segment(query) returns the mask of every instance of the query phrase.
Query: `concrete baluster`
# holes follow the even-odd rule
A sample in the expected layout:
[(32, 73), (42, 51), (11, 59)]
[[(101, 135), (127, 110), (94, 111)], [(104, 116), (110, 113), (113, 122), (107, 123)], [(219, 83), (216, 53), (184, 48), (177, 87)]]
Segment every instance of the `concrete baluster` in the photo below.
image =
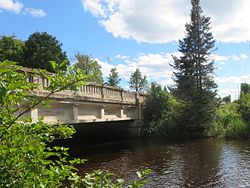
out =
[(102, 84), (102, 89), (101, 87), (102, 91), (101, 89), (102, 97), (102, 98), (106, 98), (105, 97), (107, 90), (106, 89)]
[(121, 101), (125, 100), (124, 99), (124, 90), (122, 89), (121, 88), (120, 93)]

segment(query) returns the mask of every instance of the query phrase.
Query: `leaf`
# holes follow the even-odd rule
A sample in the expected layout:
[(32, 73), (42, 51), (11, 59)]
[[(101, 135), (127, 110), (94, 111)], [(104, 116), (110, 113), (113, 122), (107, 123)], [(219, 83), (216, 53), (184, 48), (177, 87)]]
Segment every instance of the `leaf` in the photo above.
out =
[(55, 61), (49, 61), (54, 71), (57, 72), (58, 65), (57, 64)]
[(66, 67), (66, 66), (68, 62), (66, 59), (60, 63), (59, 67), (62, 68)]

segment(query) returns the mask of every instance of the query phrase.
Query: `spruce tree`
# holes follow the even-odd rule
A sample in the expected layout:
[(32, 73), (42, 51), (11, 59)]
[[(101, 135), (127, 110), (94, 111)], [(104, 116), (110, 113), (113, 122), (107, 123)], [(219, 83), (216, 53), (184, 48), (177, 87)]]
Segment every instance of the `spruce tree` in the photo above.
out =
[(211, 55), (215, 49), (214, 47), (215, 42), (212, 34), (210, 30), (210, 17), (203, 15), (199, 0), (192, 0), (191, 19), (190, 23), (186, 24), (186, 35), (183, 39), (179, 41), (179, 52), (182, 52), (180, 57), (173, 56), (174, 61), (173, 66), (175, 70), (174, 75), (175, 86), (172, 89), (173, 94), (184, 103), (180, 112), (180, 124), (189, 128), (193, 128), (197, 130), (203, 130), (209, 126), (212, 120), (215, 107), (216, 85), (214, 81), (214, 63), (211, 57)]

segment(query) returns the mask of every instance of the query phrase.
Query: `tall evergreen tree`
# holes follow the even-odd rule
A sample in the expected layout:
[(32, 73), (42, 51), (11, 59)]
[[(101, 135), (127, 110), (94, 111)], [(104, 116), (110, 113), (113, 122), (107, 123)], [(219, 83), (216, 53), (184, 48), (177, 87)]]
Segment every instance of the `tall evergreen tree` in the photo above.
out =
[(182, 54), (179, 58), (174, 56), (174, 61), (173, 66), (175, 70), (174, 75), (175, 86), (172, 90), (175, 96), (179, 99), (183, 101), (183, 107), (180, 113), (180, 124), (199, 129), (207, 128), (211, 122), (215, 106), (216, 85), (214, 81), (214, 63), (211, 57), (212, 52), (215, 50), (214, 46), (215, 42), (212, 34), (210, 31), (210, 18), (202, 14), (202, 10), (200, 4), (200, 0), (192, 0), (191, 19), (190, 23), (186, 24), (186, 35), (183, 40), (179, 40), (179, 50)]
[(119, 74), (120, 73), (118, 73), (116, 68), (112, 68), (108, 78), (107, 79), (107, 84), (111, 86), (118, 86), (120, 81), (121, 81)]
[(137, 67), (136, 71), (131, 74), (129, 85), (131, 89), (133, 89), (137, 92), (141, 91), (145, 91), (147, 88), (148, 84), (146, 76), (142, 76), (142, 75), (139, 69)]

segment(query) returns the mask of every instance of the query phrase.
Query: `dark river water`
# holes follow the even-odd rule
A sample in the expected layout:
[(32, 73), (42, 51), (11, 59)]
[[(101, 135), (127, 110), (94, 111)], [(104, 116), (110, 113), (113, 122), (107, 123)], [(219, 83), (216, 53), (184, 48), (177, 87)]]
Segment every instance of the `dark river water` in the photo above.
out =
[(147, 187), (157, 187), (161, 188), (170, 187), (230, 187), (234, 188), (239, 187), (250, 187), (250, 140), (240, 141), (230, 141), (215, 139), (200, 139), (184, 141), (150, 140), (130, 140), (110, 142), (103, 144), (97, 144), (93, 146), (83, 148), (74, 152), (74, 156), (90, 160), (79, 168), (81, 172), (84, 172), (96, 169), (100, 169), (107, 170), (114, 173), (118, 176), (130, 181), (136, 177), (135, 172), (139, 170), (148, 169), (152, 170)]

